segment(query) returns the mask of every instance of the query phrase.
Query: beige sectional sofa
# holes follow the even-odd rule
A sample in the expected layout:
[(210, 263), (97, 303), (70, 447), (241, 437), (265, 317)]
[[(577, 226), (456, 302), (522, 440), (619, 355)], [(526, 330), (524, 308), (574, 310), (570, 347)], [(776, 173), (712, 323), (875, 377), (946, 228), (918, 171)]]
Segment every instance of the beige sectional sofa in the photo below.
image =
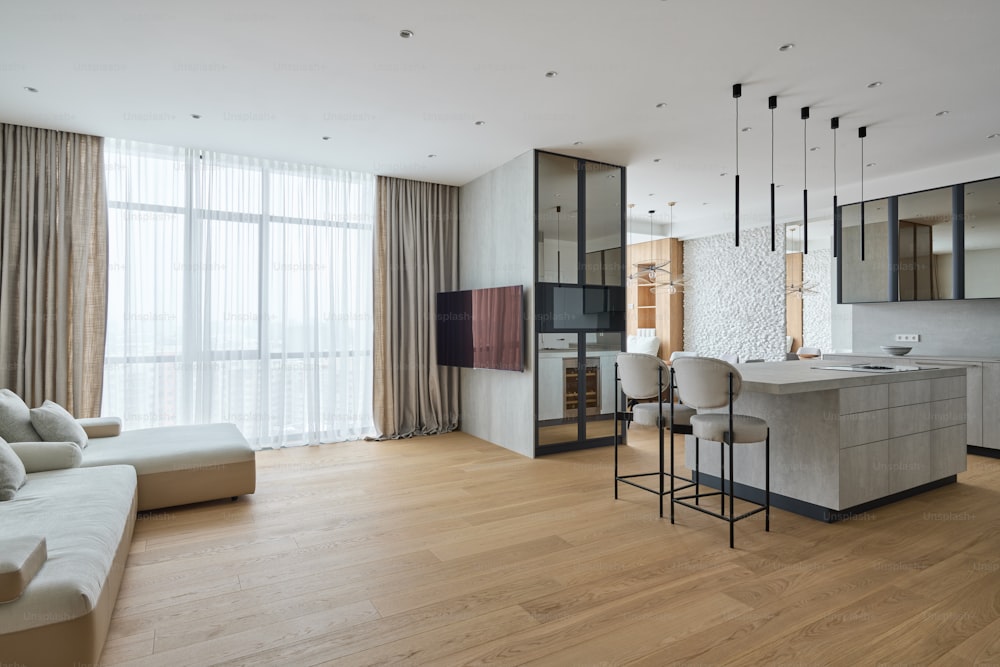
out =
[[(0, 604), (0, 662), (24, 667), (98, 664), (127, 558), (137, 511), (250, 494), (256, 490), (254, 452), (234, 424), (217, 424), (122, 431), (115, 420), (80, 420), (90, 439), (84, 450), (71, 443), (10, 443), (27, 471), (26, 481), (12, 499), (0, 503), (0, 591), (22, 586), (19, 598)], [(36, 573), (23, 572), (40, 553), (45, 558)], [(37, 547), (31, 557), (28, 553), (33, 545)]]

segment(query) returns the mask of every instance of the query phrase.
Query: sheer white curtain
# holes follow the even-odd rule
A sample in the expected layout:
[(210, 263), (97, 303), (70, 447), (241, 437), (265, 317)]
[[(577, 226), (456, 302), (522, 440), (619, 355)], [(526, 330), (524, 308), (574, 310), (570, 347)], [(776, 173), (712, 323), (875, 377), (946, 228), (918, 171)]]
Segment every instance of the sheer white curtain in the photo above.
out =
[(260, 448), (355, 439), (372, 433), (372, 248), (375, 196), (373, 175), (110, 139), (105, 149), (109, 208), (109, 272), (108, 325), (103, 414), (123, 416), (127, 428), (226, 421), (235, 422), (250, 441)]

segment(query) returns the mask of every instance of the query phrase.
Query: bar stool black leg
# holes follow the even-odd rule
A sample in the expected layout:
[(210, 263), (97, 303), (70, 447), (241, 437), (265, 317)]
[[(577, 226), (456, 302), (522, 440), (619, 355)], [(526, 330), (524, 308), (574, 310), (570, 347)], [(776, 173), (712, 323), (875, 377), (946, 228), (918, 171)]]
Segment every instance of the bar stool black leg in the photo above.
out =
[(729, 521), (730, 543), (730, 548), (734, 548), (734, 478), (734, 448), (731, 442), (729, 444), (729, 476), (730, 480), (729, 497)]
[(696, 482), (695, 493), (695, 504), (700, 506), (700, 438), (695, 437), (695, 476), (694, 478)]
[(770, 465), (769, 447), (770, 435), (768, 428), (765, 444), (765, 532), (769, 532), (770, 505), (770, 495), (769, 472)]

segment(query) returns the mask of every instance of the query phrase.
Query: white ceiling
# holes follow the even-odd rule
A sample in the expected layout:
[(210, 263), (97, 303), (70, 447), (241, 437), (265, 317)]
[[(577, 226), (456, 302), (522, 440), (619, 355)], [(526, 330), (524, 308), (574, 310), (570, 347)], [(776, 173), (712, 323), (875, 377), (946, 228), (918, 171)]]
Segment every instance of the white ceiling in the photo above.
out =
[[(799, 107), (811, 105), (807, 152), (811, 220), (829, 219), (833, 176), (833, 138), (828, 119), (838, 115), (838, 184), (842, 202), (858, 200), (861, 159), (857, 127), (867, 125), (865, 198), (1000, 175), (1000, 132), (1000, 3), (995, 0), (632, 0), (619, 2), (588, 0), (325, 0), (170, 1), (5, 1), (0, 22), (0, 121), (306, 162), (449, 184), (463, 184), (528, 150), (539, 148), (628, 166), (628, 201), (666, 221), (668, 201), (675, 200), (675, 230), (683, 237), (731, 230), (736, 127), (731, 84), (743, 83), (740, 117), (740, 163), (744, 227), (767, 223), (770, 174), (770, 94), (780, 96), (774, 122), (780, 221), (801, 218), (804, 149)], [(797, 47), (782, 54), (777, 47), (790, 41)]]

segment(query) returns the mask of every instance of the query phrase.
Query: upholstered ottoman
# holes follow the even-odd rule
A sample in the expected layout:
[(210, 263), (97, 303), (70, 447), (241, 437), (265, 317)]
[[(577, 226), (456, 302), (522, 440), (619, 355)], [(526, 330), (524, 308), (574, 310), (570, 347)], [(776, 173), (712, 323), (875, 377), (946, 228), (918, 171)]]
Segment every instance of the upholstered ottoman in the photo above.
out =
[(106, 421), (98, 420), (80, 420), (90, 437), (88, 445), (83, 451), (82, 468), (120, 464), (133, 465), (138, 477), (138, 507), (140, 511), (250, 494), (255, 491), (256, 472), (254, 451), (234, 424), (224, 423), (186, 426), (171, 426), (122, 431), (116, 435), (101, 435), (116, 432), (106, 428)]

